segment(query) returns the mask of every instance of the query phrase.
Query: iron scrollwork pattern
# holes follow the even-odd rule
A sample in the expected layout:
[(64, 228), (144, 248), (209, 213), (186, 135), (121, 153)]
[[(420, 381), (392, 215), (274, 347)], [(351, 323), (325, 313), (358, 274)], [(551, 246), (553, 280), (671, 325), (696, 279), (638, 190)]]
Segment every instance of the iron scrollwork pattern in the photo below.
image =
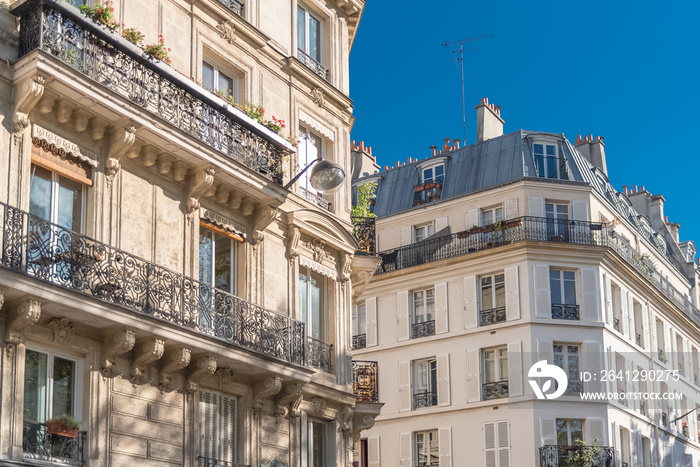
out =
[(556, 467), (572, 465), (571, 458), (585, 459), (592, 458), (592, 462), (583, 459), (580, 464), (576, 464), (575, 467), (615, 467), (615, 451), (614, 447), (604, 446), (568, 446), (547, 445), (540, 447), (540, 467)]
[(505, 307), (499, 307), (494, 309), (484, 310), (480, 312), (480, 326), (485, 326), (500, 323), (506, 321), (506, 311)]
[(366, 347), (366, 334), (359, 334), (361, 335), (356, 335), (352, 336), (352, 348), (353, 350), (357, 349), (361, 349)]
[(553, 304), (551, 305), (552, 319), (576, 320), (580, 320), (579, 305), (563, 304)]
[(39, 48), (72, 68), (214, 149), (268, 178), (282, 182), (282, 160), (287, 148), (266, 135), (264, 131), (244, 121), (233, 112), (227, 104), (223, 105), (211, 96), (166, 70), (153, 59), (149, 60), (122, 42), (116, 34), (94, 24), (69, 5), (47, 0), (22, 5), (20, 25), (20, 57)]
[(426, 392), (417, 393), (413, 395), (413, 408), (416, 409), (433, 406), (437, 405), (437, 392), (430, 392), (426, 391)]
[(243, 17), (244, 4), (236, 0), (217, 0), (238, 16)]
[(297, 57), (299, 61), (303, 63), (306, 67), (326, 81), (330, 83), (330, 70), (327, 69), (317, 61), (310, 56), (301, 49), (297, 49)]
[(316, 368), (329, 373), (333, 371), (332, 359), (333, 351), (333, 345), (308, 336), (306, 338), (306, 365), (310, 367)]
[(435, 320), (425, 321), (426, 322), (414, 323), (412, 326), (412, 333), (411, 337), (412, 339), (430, 336), (435, 335)]
[(369, 255), (376, 255), (376, 249), (375, 218), (365, 217), (352, 217), (353, 231), (352, 233), (353, 237), (358, 243), (358, 252), (359, 252)]
[(45, 424), (36, 422), (24, 421), (23, 426), (23, 441), (22, 446), (25, 458), (41, 460), (56, 463), (74, 465), (82, 465), (84, 461), (84, 456), (83, 452), (86, 438), (86, 432), (82, 431), (78, 432), (75, 438), (48, 433)]
[(199, 456), (198, 458), (200, 462), (199, 465), (202, 467), (251, 467), (248, 465), (240, 464), (227, 461)]
[(567, 387), (563, 395), (580, 395), (583, 391), (583, 381), (570, 379), (568, 382)]
[(495, 399), (504, 398), (508, 397), (509, 392), (508, 380), (488, 383), (483, 383), (482, 388), (483, 400), (490, 400)]
[(378, 402), (378, 367), (377, 362), (371, 361), (352, 361), (353, 377), (353, 390), (358, 402)]

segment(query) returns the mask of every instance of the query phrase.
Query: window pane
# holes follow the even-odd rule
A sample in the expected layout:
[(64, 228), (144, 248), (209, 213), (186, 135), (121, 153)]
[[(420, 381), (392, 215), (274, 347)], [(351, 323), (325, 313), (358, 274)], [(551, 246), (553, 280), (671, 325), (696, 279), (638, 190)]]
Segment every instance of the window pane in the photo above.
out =
[(213, 241), (212, 236), (213, 232), (205, 228), (200, 226), (199, 251), (199, 281), (208, 285), (213, 285), (212, 278), (213, 266), (212, 268), (213, 260)]
[(308, 269), (304, 268), (300, 268), (299, 277), (299, 289), (300, 295), (299, 299), (300, 313), (300, 318), (306, 325), (306, 334), (309, 335), (309, 326), (308, 303), (308, 292), (307, 287), (308, 277), (306, 273)]
[(232, 265), (232, 240), (216, 233), (214, 235), (215, 252), (214, 275), (214, 287), (233, 294)]
[(548, 157), (549, 156), (556, 156), (556, 147), (552, 145), (547, 145), (546, 147)]
[(560, 275), (560, 271), (550, 270), (550, 281), (551, 299), (551, 303), (560, 304), (562, 303), (561, 288)]
[(32, 164), (32, 174), (30, 180), (30, 213), (45, 219), (50, 220), (51, 193), (51, 185), (52, 173), (48, 170)]
[(202, 72), (202, 83), (204, 87), (210, 90), (215, 90), (214, 83), (214, 67), (208, 63), (204, 62)]
[(500, 274), (495, 276), (495, 307), (497, 308), (505, 306), (505, 292), (504, 275)]
[(74, 415), (73, 404), (74, 385), (75, 375), (75, 362), (58, 357), (54, 357), (53, 385), (53, 392), (52, 417), (57, 417), (64, 414)]
[(542, 144), (534, 144), (534, 151), (535, 155), (544, 155), (544, 148)]
[(546, 158), (547, 162), (547, 177), (550, 178), (558, 178), (558, 172), (557, 159), (554, 157), (548, 157)]
[(481, 285), (482, 295), (481, 299), (482, 309), (483, 310), (493, 309), (493, 303), (492, 288), (491, 283), (492, 279), (490, 276), (481, 279)]
[(415, 317), (414, 322), (419, 323), (426, 321), (425, 313), (426, 313), (425, 309), (425, 305), (424, 292), (420, 291), (414, 293), (414, 313)]
[(320, 63), (321, 62), (320, 31), (320, 22), (313, 17), (314, 16), (309, 15), (309, 55), (315, 60)]
[(75, 231), (80, 231), (82, 196), (82, 184), (59, 175), (58, 200), (58, 208), (57, 217), (55, 222), (60, 226)]
[(503, 217), (502, 208), (496, 208), (494, 211), (494, 222), (497, 222), (503, 219)]
[(428, 373), (427, 362), (423, 361), (424, 362), (416, 362), (415, 367), (415, 393), (422, 393), (427, 391), (428, 387)]
[(306, 39), (306, 17), (305, 12), (302, 8), (298, 8), (297, 17), (297, 42), (298, 48), (307, 53), (308, 53), (308, 49)]
[(326, 340), (325, 323), (322, 312), (322, 305), (323, 293), (322, 289), (324, 278), (319, 274), (313, 271), (311, 271), (309, 275), (309, 303), (311, 308), (310, 312), (312, 319), (311, 336), (317, 339)]
[(31, 421), (42, 422), (46, 421), (47, 374), (47, 355), (42, 353), (27, 349), (25, 355), (24, 403), (23, 419)]
[(576, 304), (575, 281), (574, 277), (574, 272), (570, 271), (564, 271), (564, 296), (565, 300), (563, 303), (572, 305)]
[(567, 420), (556, 419), (557, 444), (559, 446), (565, 446), (569, 445), (568, 438), (568, 425)]
[(499, 358), (499, 374), (498, 376), (500, 381), (508, 381), (508, 367), (507, 350), (504, 348), (498, 350)]
[(324, 440), (325, 425), (318, 422), (311, 422), (312, 430), (311, 428), (312, 445), (312, 449), (310, 453), (312, 457), (311, 465), (314, 467), (323, 467), (324, 463), (325, 439)]
[(428, 182), (433, 180), (433, 168), (428, 168), (423, 171), (423, 180), (424, 182)]
[(426, 320), (429, 321), (433, 319), (434, 309), (435, 302), (434, 289), (428, 289), (426, 292)]
[(494, 222), (493, 215), (493, 211), (491, 210), (486, 210), (488, 211), (484, 211), (482, 217), (483, 225), (488, 225), (493, 223)]
[(363, 305), (359, 305), (358, 310), (357, 316), (358, 324), (358, 334), (365, 334), (366, 332), (366, 309), (365, 304), (361, 304)]
[(547, 204), (545, 205), (545, 209), (546, 217), (549, 218), (554, 218), (554, 205), (552, 204)]
[(219, 71), (218, 82), (218, 89), (223, 92), (227, 95), (232, 93), (233, 85), (233, 80), (229, 77), (223, 73)]

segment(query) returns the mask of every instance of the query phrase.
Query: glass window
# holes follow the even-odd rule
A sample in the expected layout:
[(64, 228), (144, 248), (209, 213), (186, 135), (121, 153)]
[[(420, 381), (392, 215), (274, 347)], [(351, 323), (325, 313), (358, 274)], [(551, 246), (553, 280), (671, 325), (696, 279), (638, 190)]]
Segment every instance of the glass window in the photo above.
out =
[(317, 420), (309, 419), (307, 423), (307, 439), (308, 467), (323, 467), (327, 465), (326, 458), (326, 452), (328, 448), (328, 441), (327, 436), (329, 423)]
[(234, 102), (239, 102), (239, 81), (237, 77), (229, 75), (223, 72), (215, 65), (205, 61), (203, 62), (202, 75), (202, 83), (205, 88), (215, 92), (218, 91), (225, 95), (230, 96)]
[(299, 275), (300, 307), (301, 320), (305, 323), (307, 335), (316, 339), (323, 341), (327, 341), (327, 331), (326, 282), (326, 278), (306, 267), (301, 267)]
[(483, 351), (484, 371), (484, 383), (492, 383), (506, 381), (508, 380), (508, 364), (507, 347), (498, 347), (500, 348), (487, 349)]
[(437, 393), (437, 368), (436, 359), (428, 359), (414, 362), (414, 387), (417, 394), (428, 392), (435, 394)]
[[(299, 171), (303, 170), (316, 159), (325, 159), (323, 147), (323, 141), (321, 137), (302, 126), (299, 127), (299, 143), (297, 149), (297, 154), (299, 165)], [(310, 173), (312, 169), (308, 169), (299, 179), (299, 185), (303, 192), (325, 199), (326, 197), (315, 190), (310, 183)]]
[(417, 466), (439, 466), (439, 443), (437, 430), (431, 430), (433, 431), (415, 432), (415, 449), (417, 462)]
[(576, 303), (575, 271), (566, 271), (550, 269), (550, 279), (551, 301), (552, 304), (558, 304), (575, 305)]
[(496, 308), (505, 307), (505, 287), (504, 274), (497, 274), (483, 277), (480, 277), (481, 295), (480, 305), (482, 311)]
[(501, 207), (489, 209), (482, 211), (482, 219), (483, 225), (489, 225), (501, 221), (503, 218), (503, 211)]
[(569, 344), (555, 343), (553, 346), (554, 360), (554, 364), (564, 370), (570, 381), (578, 381), (580, 372), (579, 361), (580, 352), (579, 345), (575, 344)]
[(321, 30), (321, 21), (302, 6), (298, 6), (297, 13), (297, 36), (298, 48), (317, 62), (323, 63), (322, 57)]
[(352, 314), (352, 335), (354, 336), (366, 334), (366, 310), (365, 303), (361, 303), (353, 307)]
[(66, 414), (78, 418), (82, 415), (76, 411), (76, 393), (78, 373), (76, 359), (38, 351), (27, 348), (25, 354), (24, 395), (24, 401), (23, 416), (24, 420), (42, 423), (49, 419)]
[(415, 242), (420, 242), (433, 235), (434, 231), (434, 227), (433, 223), (428, 224), (414, 227), (414, 232)]
[(435, 293), (434, 288), (413, 292), (414, 316), (414, 323), (420, 323), (434, 320)]
[(434, 182), (444, 183), (445, 173), (445, 169), (443, 164), (439, 164), (441, 165), (433, 166), (422, 170), (423, 183)]
[(569, 180), (565, 157), (559, 157), (557, 153), (557, 146), (552, 144), (541, 144), (537, 143), (533, 145), (535, 161), (539, 177), (557, 179), (562, 179)]
[(576, 446), (578, 441), (583, 442), (583, 420), (557, 419), (556, 424), (557, 446)]
[(203, 226), (200, 226), (199, 251), (199, 281), (205, 284), (232, 294), (236, 294), (236, 250), (235, 241)]
[(30, 213), (54, 223), (66, 229), (78, 232), (82, 232), (82, 218), (84, 191), (84, 185), (76, 181), (69, 179), (38, 165), (32, 164), (30, 182)]

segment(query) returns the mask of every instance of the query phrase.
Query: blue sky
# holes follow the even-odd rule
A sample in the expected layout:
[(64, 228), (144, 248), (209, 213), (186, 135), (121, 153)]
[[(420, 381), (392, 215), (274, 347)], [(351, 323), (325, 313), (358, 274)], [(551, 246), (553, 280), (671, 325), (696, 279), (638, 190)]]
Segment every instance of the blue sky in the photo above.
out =
[(466, 135), (468, 145), (476, 142), (476, 105), (483, 96), (501, 107), (505, 133), (522, 129), (563, 133), (573, 142), (578, 134), (604, 136), (609, 174), (613, 186), (621, 192), (623, 185), (637, 185), (666, 198), (665, 213), (671, 221), (681, 223), (680, 238), (700, 243), (700, 219), (695, 208), (700, 177), (696, 110), (700, 105), (700, 26), (700, 2), (615, 2), (509, 1), (493, 2), (368, 0), (351, 55), (351, 96), (354, 101), (356, 121), (351, 137), (369, 144), (382, 167), (410, 157), (422, 159), (430, 154), (429, 145), (441, 146), (445, 137), (462, 139), (462, 120), (460, 71), (454, 55), (443, 50), (442, 42), (493, 34), (473, 44), (479, 49), (465, 52)]

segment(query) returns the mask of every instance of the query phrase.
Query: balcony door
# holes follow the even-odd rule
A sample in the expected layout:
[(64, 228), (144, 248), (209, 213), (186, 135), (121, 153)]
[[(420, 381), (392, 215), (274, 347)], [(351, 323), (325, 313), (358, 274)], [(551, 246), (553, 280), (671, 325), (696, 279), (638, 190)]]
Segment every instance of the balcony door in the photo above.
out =
[(221, 307), (231, 303), (220, 296), (217, 300), (217, 290), (233, 295), (237, 293), (236, 287), (237, 277), (236, 272), (237, 256), (236, 241), (226, 236), (221, 233), (200, 225), (199, 248), (199, 281), (201, 282), (199, 303), (200, 325), (204, 331), (213, 331), (214, 323), (216, 319), (215, 315), (227, 315), (229, 319), (236, 317), (226, 313), (226, 309), (217, 309), (217, 305)]
[(328, 342), (327, 305), (327, 289), (326, 278), (309, 268), (301, 267), (299, 275), (299, 296), (300, 315), (301, 319), (305, 324), (307, 336), (323, 342)]
[(79, 360), (68, 357), (26, 348), (25, 356), (23, 417), (25, 422), (45, 423), (46, 420), (64, 415), (69, 415), (79, 419), (81, 415), (77, 405), (79, 388), (78, 382), (79, 368)]

